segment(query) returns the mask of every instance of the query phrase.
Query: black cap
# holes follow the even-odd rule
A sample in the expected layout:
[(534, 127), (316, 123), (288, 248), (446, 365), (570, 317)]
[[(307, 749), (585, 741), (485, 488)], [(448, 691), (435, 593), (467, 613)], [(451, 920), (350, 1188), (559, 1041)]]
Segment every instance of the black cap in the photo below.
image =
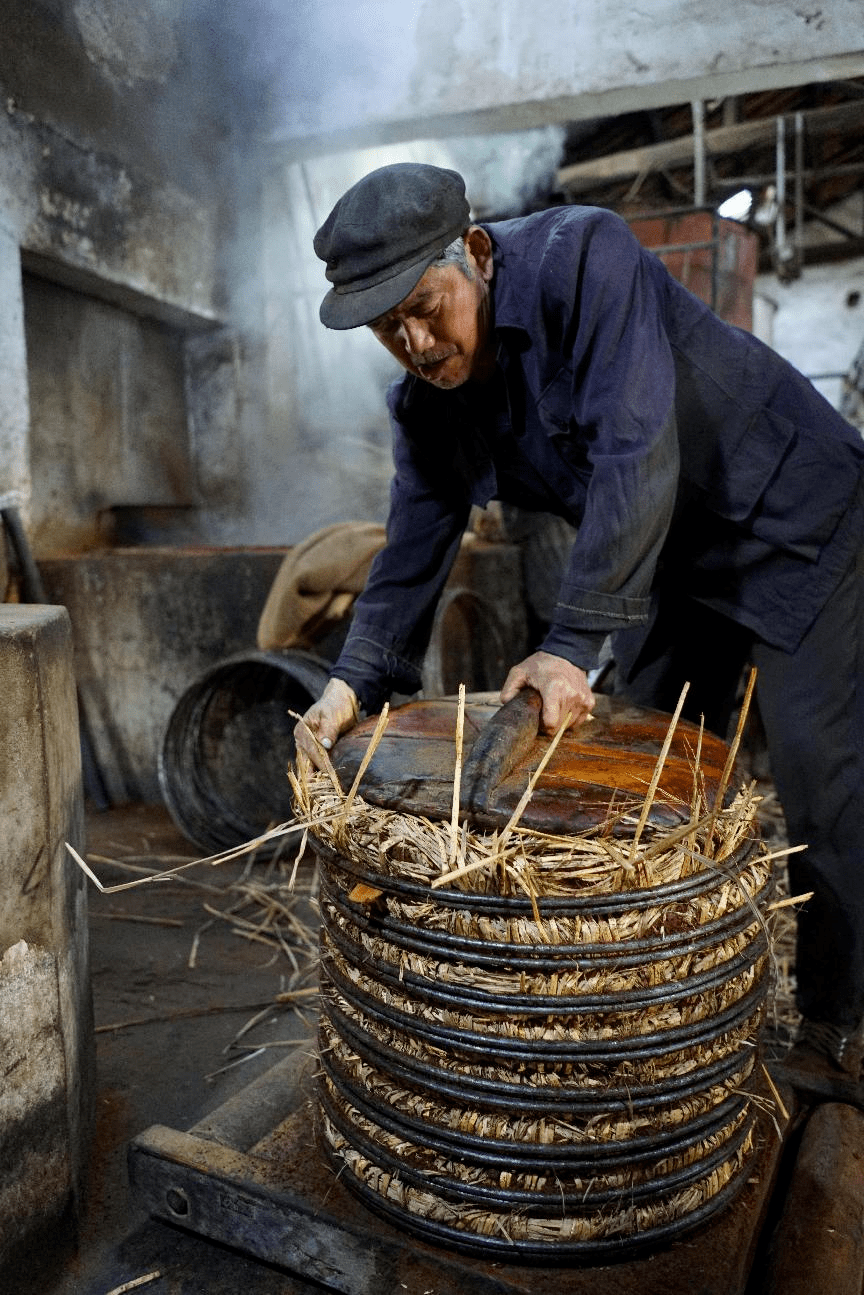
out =
[(405, 300), (438, 254), (468, 227), (470, 210), (462, 177), (454, 171), (425, 164), (399, 163), (373, 170), (344, 194), (314, 237), (314, 250), (326, 264), (326, 276), (333, 286), (318, 311), (322, 322), (331, 329), (350, 329), (370, 322)]

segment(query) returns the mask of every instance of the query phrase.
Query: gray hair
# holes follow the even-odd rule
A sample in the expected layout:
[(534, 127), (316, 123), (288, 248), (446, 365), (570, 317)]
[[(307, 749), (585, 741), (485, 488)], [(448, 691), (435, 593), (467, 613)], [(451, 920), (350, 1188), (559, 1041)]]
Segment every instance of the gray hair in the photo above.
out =
[(443, 266), (454, 263), (469, 280), (474, 280), (474, 272), (467, 260), (467, 251), (463, 234), (459, 236), (446, 246), (439, 255), (432, 263), (435, 266)]

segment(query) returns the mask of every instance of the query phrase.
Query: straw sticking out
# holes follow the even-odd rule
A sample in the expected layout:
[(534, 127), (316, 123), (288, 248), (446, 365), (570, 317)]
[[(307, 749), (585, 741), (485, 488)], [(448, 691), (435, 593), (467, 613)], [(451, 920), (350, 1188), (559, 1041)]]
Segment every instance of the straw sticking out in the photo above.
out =
[(456, 863), (459, 841), (459, 813), (464, 733), (465, 701), (465, 684), (459, 684), (455, 745), (455, 762), (451, 818), (451, 846), (449, 860), (449, 866), (452, 870)]
[(689, 683), (684, 685), (675, 711), (667, 730), (663, 746), (660, 752), (630, 847), (629, 861), (632, 865), (635, 861), (638, 845), (656, 795), (657, 790), (673, 737), (689, 687)]
[(291, 821), (277, 826), (246, 843), (211, 856), (189, 860), (168, 869), (152, 872), (128, 882), (105, 886), (73, 846), (66, 841), (65, 846), (68, 853), (102, 894), (112, 894), (169, 879), (193, 867), (206, 866), (216, 866), (244, 856), (253, 855), (263, 845), (296, 832), (305, 832), (305, 824)]
[(746, 723), (755, 687), (757, 675), (756, 669), (752, 668), (749, 673), (745, 696), (739, 714), (736, 730), (733, 741), (730, 746), (726, 762), (717, 791), (715, 801), (715, 806), (718, 810), (722, 807), (727, 788), (732, 774)]
[(382, 738), (389, 719), (389, 703), (385, 703), (377, 722), (374, 732), (358, 769), (352, 785), (344, 802), (340, 824), (340, 828), (347, 819), (358, 790), (361, 781)]

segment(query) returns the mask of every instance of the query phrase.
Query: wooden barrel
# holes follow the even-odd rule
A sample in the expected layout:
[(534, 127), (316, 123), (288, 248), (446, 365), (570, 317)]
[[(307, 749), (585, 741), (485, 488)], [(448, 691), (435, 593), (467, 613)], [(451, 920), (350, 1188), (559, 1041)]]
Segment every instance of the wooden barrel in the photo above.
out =
[[(686, 724), (677, 725), (650, 808), (646, 800), (670, 718), (601, 699), (596, 719), (562, 740), (508, 839), (509, 863), (494, 854), (549, 740), (540, 736), (458, 836), (455, 868), (449, 814), (453, 796), (455, 703), (414, 703), (396, 711), (360, 785), (363, 804), (321, 820), (315, 830), (321, 873), (321, 983), (319, 1139), (336, 1172), (369, 1206), (420, 1237), (475, 1254), (548, 1264), (615, 1254), (679, 1237), (722, 1210), (750, 1175), (757, 1140), (751, 1087), (768, 984), (768, 944), (763, 914), (772, 894), (772, 876), (744, 794), (716, 804), (728, 752), (724, 744)], [(337, 744), (333, 760), (344, 789), (350, 787), (369, 739), (371, 721)], [(496, 706), (483, 698), (466, 708), (465, 746), (479, 734)], [(485, 851), (489, 865), (459, 867)], [(319, 809), (335, 795), (322, 780)]]

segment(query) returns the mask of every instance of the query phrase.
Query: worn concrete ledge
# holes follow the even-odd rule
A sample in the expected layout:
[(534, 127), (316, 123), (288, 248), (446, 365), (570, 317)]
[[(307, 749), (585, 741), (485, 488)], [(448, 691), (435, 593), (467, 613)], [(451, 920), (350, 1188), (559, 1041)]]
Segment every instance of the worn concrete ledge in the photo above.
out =
[(254, 649), (258, 618), (286, 549), (131, 548), (42, 561), (39, 566), (48, 597), (69, 609), (74, 635), (77, 679), (101, 775), (112, 803), (160, 803), (157, 761), (169, 718), (179, 698), (204, 670), (233, 654)]
[(83, 848), (83, 814), (78, 727), (69, 617), (62, 607), (2, 605), (0, 609), (0, 815), (4, 828), (4, 845), (0, 863), (0, 1246), (0, 1290), (33, 1289), (33, 1264), (27, 1267), (31, 1285), (20, 1286), (22, 1254), (48, 1231), (56, 1244), (75, 1239), (92, 1118), (93, 1088), (93, 1031), (88, 958), (86, 893), (83, 876), (69, 863), (65, 842)]

